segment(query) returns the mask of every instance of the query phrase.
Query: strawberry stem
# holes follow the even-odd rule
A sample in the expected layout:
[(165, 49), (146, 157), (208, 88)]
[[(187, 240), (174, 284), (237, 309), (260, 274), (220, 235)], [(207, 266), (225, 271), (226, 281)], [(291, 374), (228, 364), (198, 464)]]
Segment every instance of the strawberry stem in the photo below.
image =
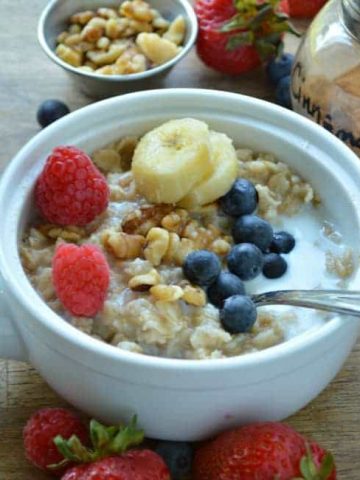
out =
[(135, 415), (128, 426), (107, 427), (103, 425), (95, 420), (91, 420), (90, 425), (90, 437), (93, 448), (88, 448), (83, 445), (77, 436), (73, 436), (69, 439), (65, 439), (61, 436), (54, 437), (54, 442), (58, 450), (64, 458), (61, 462), (55, 465), (51, 465), (47, 468), (54, 469), (65, 466), (68, 462), (79, 463), (89, 463), (95, 461), (113, 454), (122, 454), (131, 447), (136, 446), (142, 443), (144, 439), (144, 431), (137, 428), (137, 418)]
[(334, 459), (332, 454), (328, 452), (322, 460), (320, 467), (317, 467), (314, 461), (312, 453), (309, 445), (307, 443), (306, 447), (307, 453), (301, 460), (300, 465), (300, 470), (304, 480), (328, 480), (331, 475), (334, 471), (335, 465)]
[(289, 17), (284, 13), (279, 11), (279, 6), (280, 0), (266, 0), (261, 2), (258, 0), (234, 0), (234, 5), (237, 12), (232, 18), (221, 27), (220, 31), (224, 33), (233, 33), (228, 40), (227, 49), (232, 50), (242, 46), (254, 46), (259, 54), (260, 58), (264, 61), (273, 56), (281, 54), (283, 50), (283, 33), (288, 32), (300, 36), (298, 32), (289, 21)]

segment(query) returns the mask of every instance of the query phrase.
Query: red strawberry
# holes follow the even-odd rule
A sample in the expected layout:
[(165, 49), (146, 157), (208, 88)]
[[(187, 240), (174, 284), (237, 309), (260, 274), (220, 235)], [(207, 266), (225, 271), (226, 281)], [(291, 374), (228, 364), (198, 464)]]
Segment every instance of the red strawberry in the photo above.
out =
[(26, 456), (30, 462), (39, 468), (45, 470), (60, 474), (62, 473), (61, 469), (57, 471), (48, 468), (48, 465), (57, 464), (64, 458), (57, 449), (53, 439), (59, 435), (67, 439), (75, 435), (82, 441), (86, 443), (88, 440), (88, 435), (87, 430), (78, 417), (69, 410), (58, 408), (47, 408), (38, 411), (28, 420), (23, 433), (25, 452)]
[(199, 448), (195, 455), (193, 468), (194, 480), (264, 480), (291, 480), (295, 479), (316, 480), (336, 480), (336, 474), (332, 456), (313, 444), (309, 448), (311, 454), (307, 455), (306, 440), (292, 428), (284, 424), (268, 422), (250, 425), (221, 434), (213, 441)]
[(106, 259), (100, 248), (95, 245), (87, 244), (80, 246), (72, 244), (60, 244), (56, 248), (52, 263), (52, 278), (56, 293), (66, 309), (73, 315), (91, 317), (95, 315), (102, 309), (106, 296), (110, 280), (110, 270)]
[(36, 204), (44, 218), (49, 222), (60, 225), (74, 225), (83, 226), (92, 221), (107, 208), (109, 197), (109, 188), (105, 179), (92, 162), (86, 153), (75, 147), (68, 147), (64, 146), (55, 148), (47, 160), (43, 170), (37, 181), (35, 191), (35, 198)]
[(134, 450), (119, 456), (114, 456), (105, 458), (92, 463), (74, 467), (66, 472), (61, 480), (170, 480), (170, 476), (168, 468), (160, 456), (154, 452), (149, 450)]
[(206, 65), (214, 69), (227, 74), (237, 75), (253, 69), (259, 66), (261, 62), (276, 54), (282, 45), (282, 36), (285, 31), (295, 32), (288, 22), (285, 14), (286, 8), (285, 3), (281, 14), (276, 0), (263, 1), (253, 0), (196, 0), (195, 9), (199, 23), (199, 31), (197, 43), (197, 53)]
[(299, 18), (311, 18), (316, 15), (319, 11), (325, 4), (327, 0), (287, 0), (289, 9), (289, 15), (294, 18), (298, 17)]

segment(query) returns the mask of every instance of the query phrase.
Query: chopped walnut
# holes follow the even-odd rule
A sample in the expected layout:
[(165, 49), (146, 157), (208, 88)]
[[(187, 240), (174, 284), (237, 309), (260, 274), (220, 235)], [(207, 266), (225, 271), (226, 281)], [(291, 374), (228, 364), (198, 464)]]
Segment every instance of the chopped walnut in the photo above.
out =
[(343, 279), (350, 277), (353, 273), (355, 268), (353, 253), (352, 249), (348, 248), (350, 249), (345, 250), (342, 254), (336, 255), (331, 252), (326, 252), (326, 268), (329, 273), (334, 274)]
[(209, 249), (211, 251), (215, 253), (220, 256), (226, 255), (230, 252), (231, 248), (231, 244), (226, 240), (221, 238), (216, 240), (215, 240), (210, 244)]
[(82, 39), (83, 40), (94, 43), (96, 42), (104, 35), (106, 26), (106, 20), (100, 17), (94, 17), (89, 21), (80, 34)]
[(67, 242), (72, 242), (76, 243), (78, 242), (87, 236), (87, 232), (86, 232), (85, 228), (74, 226), (61, 227), (56, 225), (49, 224), (39, 225), (38, 229), (41, 233), (48, 238), (56, 240), (61, 239)]
[(178, 235), (182, 236), (185, 228), (189, 220), (189, 213), (184, 209), (176, 209), (164, 217), (161, 222), (161, 226), (167, 230), (171, 232), (177, 233)]
[(169, 233), (169, 246), (167, 251), (163, 259), (165, 263), (170, 264), (174, 264), (180, 266), (184, 263), (184, 261), (188, 254), (197, 249), (194, 244), (193, 240), (186, 238), (181, 238), (175, 233)]
[(147, 234), (151, 228), (161, 226), (161, 221), (164, 217), (166, 215), (172, 211), (173, 206), (162, 204), (157, 205), (145, 205), (135, 210), (128, 215), (123, 219), (122, 226), (122, 230), (127, 233), (135, 233), (143, 235), (147, 235)]
[(87, 24), (91, 19), (95, 17), (95, 12), (91, 11), (92, 10), (88, 10), (86, 11), (78, 12), (70, 17), (70, 22), (74, 24), (78, 24), (83, 25)]
[(183, 295), (183, 291), (181, 287), (173, 285), (167, 285), (159, 284), (151, 287), (150, 292), (157, 302), (158, 301), (173, 302), (179, 300)]
[(176, 45), (180, 45), (183, 43), (186, 31), (186, 23), (184, 17), (180, 14), (170, 25), (168, 30), (167, 31), (163, 36), (163, 38), (170, 41)]
[(205, 305), (207, 301), (206, 294), (202, 288), (188, 285), (186, 285), (184, 289), (182, 299), (187, 303), (194, 306), (200, 307)]
[(150, 33), (142, 32), (137, 36), (136, 43), (137, 45), (147, 58), (155, 65), (160, 65), (167, 62), (173, 58), (179, 53), (180, 49), (172, 42), (161, 37), (156, 33)]
[(140, 235), (131, 235), (121, 232), (105, 231), (102, 235), (101, 239), (103, 244), (106, 249), (120, 259), (131, 259), (141, 257), (143, 254), (143, 248), (145, 244), (145, 238)]
[(126, 17), (137, 20), (146, 22), (150, 22), (154, 19), (154, 15), (152, 10), (149, 4), (142, 0), (127, 0), (121, 4), (120, 9), (120, 14)]
[(146, 247), (144, 251), (144, 255), (146, 259), (152, 263), (152, 265), (156, 266), (160, 265), (161, 262), (167, 251), (169, 247), (169, 232), (162, 228), (155, 227), (150, 229), (146, 237)]
[(150, 287), (158, 284), (162, 281), (160, 275), (155, 269), (151, 269), (148, 273), (140, 275), (135, 276), (130, 279), (128, 285), (132, 290), (141, 291), (146, 291), (150, 289)]
[(81, 52), (76, 51), (73, 49), (63, 44), (59, 44), (56, 49), (56, 52), (57, 56), (65, 62), (75, 67), (80, 67), (82, 63), (83, 59), (83, 56)]

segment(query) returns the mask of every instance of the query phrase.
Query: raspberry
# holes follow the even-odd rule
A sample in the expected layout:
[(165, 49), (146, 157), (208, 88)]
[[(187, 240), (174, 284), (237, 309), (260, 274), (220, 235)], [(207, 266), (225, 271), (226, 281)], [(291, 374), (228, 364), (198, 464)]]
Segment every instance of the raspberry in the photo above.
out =
[(61, 480), (170, 480), (169, 470), (160, 456), (154, 452), (149, 450), (134, 450), (119, 456), (112, 456), (97, 461), (90, 464), (77, 466), (67, 471)]
[(47, 160), (43, 170), (37, 181), (35, 189), (35, 198), (36, 204), (44, 218), (51, 223), (62, 225), (72, 225), (83, 226), (94, 220), (96, 216), (103, 212), (107, 207), (109, 200), (109, 188), (105, 179), (92, 162), (86, 153), (75, 147), (56, 147)]
[(109, 285), (110, 277), (110, 271), (105, 257), (100, 248), (94, 245), (86, 244), (79, 247), (73, 244), (60, 244), (56, 249), (52, 265), (53, 269), (52, 274), (52, 278), (56, 293), (66, 309), (73, 315), (91, 317), (97, 314), (103, 306)]
[(61, 470), (57, 471), (52, 469), (47, 469), (48, 465), (56, 464), (62, 461), (63, 457), (58, 451), (53, 440), (58, 434), (67, 439), (75, 435), (84, 443), (88, 443), (88, 435), (85, 427), (77, 416), (68, 410), (60, 408), (47, 408), (38, 411), (28, 420), (23, 433), (25, 452), (27, 458), (32, 464), (41, 469), (57, 474), (61, 473)]

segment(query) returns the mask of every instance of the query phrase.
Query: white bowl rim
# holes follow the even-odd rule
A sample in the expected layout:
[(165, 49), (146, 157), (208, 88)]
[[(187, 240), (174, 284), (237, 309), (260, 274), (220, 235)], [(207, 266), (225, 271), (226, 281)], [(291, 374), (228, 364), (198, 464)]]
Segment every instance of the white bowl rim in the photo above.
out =
[(49, 15), (59, 2), (64, 2), (64, 0), (51, 0), (40, 15), (37, 31), (38, 33), (38, 40), (43, 50), (52, 61), (66, 70), (80, 76), (95, 80), (100, 80), (106, 82), (127, 82), (145, 79), (156, 75), (170, 68), (187, 55), (195, 43), (198, 33), (198, 21), (194, 10), (188, 0), (171, 0), (182, 5), (186, 12), (187, 17), (191, 25), (191, 34), (187, 42), (179, 53), (174, 58), (163, 64), (140, 73), (121, 75), (104, 75), (83, 71), (65, 62), (58, 57), (49, 45), (45, 36), (45, 28)]
[[(336, 333), (346, 321), (351, 321), (349, 317), (335, 317), (309, 334), (305, 333), (272, 347), (260, 351), (227, 358), (194, 360), (166, 358), (136, 353), (123, 350), (95, 339), (72, 326), (56, 313), (39, 297), (39, 301), (35, 304), (27, 297), (26, 292), (30, 289), (34, 290), (29, 281), (27, 286), (20, 283), (14, 275), (1, 247), (2, 240), (0, 235), (0, 272), (4, 277), (7, 287), (18, 301), (45, 329), (58, 336), (74, 347), (87, 353), (91, 353), (106, 360), (135, 365), (145, 368), (155, 368), (173, 372), (177, 370), (203, 372), (247, 368), (279, 360), (299, 352), (304, 349), (313, 349), (316, 344)], [(267, 101), (239, 94), (215, 90), (187, 88), (156, 90), (130, 93), (100, 101), (82, 108), (68, 115), (41, 131), (31, 139), (25, 145), (9, 163), (2, 176), (0, 183), (0, 210), (2, 203), (6, 202), (4, 192), (6, 184), (28, 153), (43, 142), (47, 140), (59, 129), (63, 127), (70, 121), (81, 123), (82, 118), (94, 114), (97, 110), (106, 108), (131, 97), (154, 99), (181, 95), (209, 97), (209, 101), (215, 96), (242, 103), (250, 109), (254, 106), (268, 111), (274, 116), (281, 116), (290, 123), (294, 121), (307, 130), (313, 130), (346, 159), (357, 172), (360, 179), (360, 163), (358, 157), (338, 139), (320, 126), (301, 116)], [(21, 265), (19, 254), (18, 261)]]

